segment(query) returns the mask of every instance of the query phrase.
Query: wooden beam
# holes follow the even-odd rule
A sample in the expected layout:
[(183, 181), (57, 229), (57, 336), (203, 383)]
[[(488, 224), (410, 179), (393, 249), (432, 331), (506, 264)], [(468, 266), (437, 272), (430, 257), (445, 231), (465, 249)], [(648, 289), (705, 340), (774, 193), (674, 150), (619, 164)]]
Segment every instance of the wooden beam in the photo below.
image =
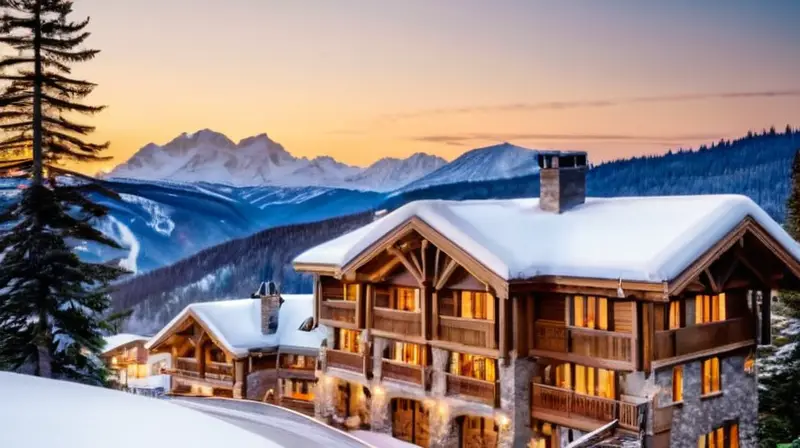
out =
[(762, 296), (761, 313), (762, 320), (761, 329), (761, 334), (760, 345), (771, 345), (771, 305), (772, 301), (770, 289), (765, 289), (761, 291)]
[(499, 347), (500, 357), (503, 361), (504, 365), (508, 365), (508, 334), (510, 329), (508, 319), (508, 299), (493, 299), (499, 301)]
[(725, 286), (738, 265), (739, 262), (738, 257), (734, 257), (733, 261), (731, 263), (728, 267), (723, 273), (723, 274), (718, 277), (716, 282), (723, 291)]
[(719, 286), (715, 280), (708, 267), (704, 270), (704, 272), (708, 280), (710, 286), (713, 292), (717, 293), (721, 292)]
[(444, 287), (451, 276), (454, 272), (458, 265), (452, 258), (449, 258), (446, 266), (441, 276), (435, 286), (435, 290), (440, 290)]
[(428, 268), (427, 257), (427, 249), (429, 244), (427, 240), (423, 238), (421, 245), (420, 252), (422, 260), (422, 265), (423, 277), (427, 280), (430, 275)]
[(439, 339), (439, 303), (438, 291), (434, 290), (430, 292), (432, 292), (432, 316), (431, 327), (432, 339)]
[(434, 272), (433, 281), (434, 285), (438, 283), (440, 259), (440, 255), (441, 251), (437, 246), (435, 255)]
[(416, 268), (408, 259), (403, 252), (396, 248), (391, 246), (387, 249), (391, 254), (400, 260), (400, 261), (409, 272), (416, 279), (420, 286), (422, 286), (424, 281), (420, 272)]
[(423, 268), (419, 261), (417, 256), (416, 255), (413, 251), (413, 250), (409, 252), (411, 259), (411, 260), (419, 273), (421, 278), (425, 279), (425, 276)]
[(739, 256), (739, 263), (746, 268), (752, 272), (761, 283), (762, 281), (762, 286), (771, 287), (770, 280), (754, 266), (742, 256)]
[(368, 281), (373, 282), (381, 282), (396, 266), (402, 262), (396, 257), (392, 257), (387, 263), (382, 266), (375, 272), (368, 276)]

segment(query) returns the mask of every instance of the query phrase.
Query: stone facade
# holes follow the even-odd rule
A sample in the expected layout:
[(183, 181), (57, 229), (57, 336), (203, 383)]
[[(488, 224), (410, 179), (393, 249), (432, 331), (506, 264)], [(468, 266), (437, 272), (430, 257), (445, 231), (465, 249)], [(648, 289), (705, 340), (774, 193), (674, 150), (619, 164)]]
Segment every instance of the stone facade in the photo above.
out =
[(500, 397), (501, 407), (508, 419), (508, 423), (500, 428), (501, 435), (498, 447), (526, 447), (531, 439), (531, 405), (530, 401), (531, 393), (531, 381), (533, 377), (536, 365), (530, 358), (517, 358), (513, 355), (506, 365), (503, 361), (499, 361)]
[(264, 296), (260, 298), (261, 302), (261, 328), (263, 334), (273, 334), (277, 331), (279, 310), (281, 303), (280, 295), (273, 295), (271, 296)]
[[(670, 446), (674, 447), (697, 446), (697, 440), (701, 435), (706, 434), (732, 420), (738, 420), (740, 447), (755, 447), (757, 442), (757, 424), (758, 394), (756, 377), (745, 372), (744, 366), (745, 356), (738, 356), (720, 357), (721, 383), (722, 394), (705, 398), (701, 397), (702, 385), (701, 360), (692, 361), (683, 365), (683, 403), (674, 406), (673, 411), (672, 427), (670, 435)], [(656, 383), (660, 388), (658, 403), (672, 403), (672, 367), (656, 371)]]
[(269, 390), (272, 389), (277, 399), (277, 378), (275, 369), (266, 369), (250, 373), (246, 379), (246, 395), (247, 399), (260, 401), (264, 400)]

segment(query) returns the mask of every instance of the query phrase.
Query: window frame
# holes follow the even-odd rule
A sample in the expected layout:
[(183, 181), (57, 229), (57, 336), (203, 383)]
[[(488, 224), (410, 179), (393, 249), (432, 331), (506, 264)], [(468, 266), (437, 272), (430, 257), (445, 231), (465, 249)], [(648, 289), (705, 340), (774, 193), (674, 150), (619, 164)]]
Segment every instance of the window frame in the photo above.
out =
[(673, 366), (672, 379), (672, 404), (678, 404), (683, 402), (684, 388), (684, 365), (677, 365)]
[(722, 293), (709, 295), (707, 294), (697, 294), (695, 297), (695, 314), (694, 319), (696, 325), (710, 324), (727, 320), (727, 298), (725, 292), (720, 292)]
[[(574, 327), (579, 328), (583, 328), (601, 331), (613, 331), (614, 324), (613, 311), (613, 301), (607, 297), (603, 296), (577, 295), (568, 296), (569, 310), (569, 324)], [(604, 329), (601, 324), (605, 320)], [(602, 312), (605, 307), (605, 313)], [(604, 319), (601, 318), (604, 314)]]
[[(721, 361), (719, 357), (710, 357), (701, 361), (701, 397), (709, 397), (718, 395), (722, 393), (722, 372)], [(707, 373), (710, 369), (710, 376), (707, 377)]]

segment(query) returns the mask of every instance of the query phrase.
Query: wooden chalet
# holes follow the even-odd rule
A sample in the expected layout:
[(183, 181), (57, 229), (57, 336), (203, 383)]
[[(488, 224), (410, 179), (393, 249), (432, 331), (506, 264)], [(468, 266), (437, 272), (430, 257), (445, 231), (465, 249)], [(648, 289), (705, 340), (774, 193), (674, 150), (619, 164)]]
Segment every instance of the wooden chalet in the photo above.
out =
[(296, 270), (316, 275), (314, 320), (328, 328), (325, 347), (321, 353), (321, 382), (316, 399), (318, 418), (387, 433), (420, 446), (554, 448), (597, 434), (649, 447), (742, 447), (756, 445), (757, 394), (755, 370), (755, 346), (770, 343), (770, 290), (798, 289), (800, 246), (752, 200), (734, 195), (630, 198), (585, 198), (585, 153), (540, 153), (541, 196), (533, 199), (466, 201), (420, 201), (403, 206), (368, 225), (305, 252), (293, 261)]
[(313, 413), (313, 392), (316, 381), (315, 370), (320, 344), (325, 335), (324, 328), (312, 330), (313, 300), (312, 295), (279, 295), (276, 290), (268, 291), (267, 285), (262, 285), (256, 298), (190, 304), (146, 344), (151, 353), (170, 353), (172, 358), (172, 393), (253, 399), (281, 405), (309, 414)]
[(128, 388), (128, 382), (149, 376), (148, 367), (148, 352), (144, 346), (149, 338), (133, 334), (118, 334), (104, 338), (106, 343), (100, 357), (110, 373), (109, 380), (113, 388)]

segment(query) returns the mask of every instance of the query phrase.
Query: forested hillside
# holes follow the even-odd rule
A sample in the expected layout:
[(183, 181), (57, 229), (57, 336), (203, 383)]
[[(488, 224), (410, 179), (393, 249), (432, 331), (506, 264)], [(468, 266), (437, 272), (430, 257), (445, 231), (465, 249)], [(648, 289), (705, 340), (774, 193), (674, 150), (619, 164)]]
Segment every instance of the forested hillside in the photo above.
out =
[(364, 225), (371, 220), (372, 213), (362, 213), (313, 223), (284, 226), (267, 229), (248, 237), (227, 242), (200, 252), (175, 264), (136, 277), (118, 286), (113, 298), (115, 309), (134, 309), (134, 313), (127, 327), (142, 333), (154, 333), (189, 303), (227, 298), (240, 298), (249, 297), (263, 280), (276, 280), (286, 292), (308, 291), (311, 283), (310, 277), (298, 274), (291, 268), (291, 260), (305, 249)]
[[(250, 237), (233, 241), (210, 248), (174, 265), (148, 273), (121, 285), (114, 299), (117, 308), (135, 308), (135, 313), (129, 325), (130, 331), (153, 332), (189, 303), (231, 297), (247, 297), (262, 280), (277, 280), (285, 292), (311, 292), (310, 278), (296, 274), (291, 268), (290, 260), (305, 249), (333, 238), (370, 221), (371, 212), (322, 221), (268, 229)], [(768, 131), (733, 141), (724, 141), (696, 150), (680, 150), (661, 156), (640, 157), (611, 162), (592, 167), (587, 174), (587, 189), (590, 196), (672, 195), (722, 193), (736, 193), (750, 196), (778, 221), (782, 223), (785, 214), (784, 205), (789, 192), (791, 161), (800, 144), (800, 132), (788, 130), (784, 133)], [(531, 197), (539, 194), (538, 174), (499, 181), (469, 182), (435, 186), (390, 196), (381, 204), (381, 208), (393, 209), (413, 200), (424, 199), (469, 199)]]
[[(629, 158), (594, 166), (587, 174), (587, 195), (598, 197), (675, 195), (730, 193), (748, 195), (780, 223), (784, 220), (784, 208), (789, 191), (791, 162), (795, 153), (800, 147), (800, 131), (787, 128), (785, 133), (778, 133), (773, 129), (732, 141), (722, 141), (694, 150), (671, 151), (664, 155)], [(496, 181), (455, 183), (406, 192), (390, 197), (382, 204), (382, 208), (393, 209), (413, 200), (442, 198), (451, 199), (472, 199), (534, 197), (539, 195), (539, 180), (537, 175)]]

